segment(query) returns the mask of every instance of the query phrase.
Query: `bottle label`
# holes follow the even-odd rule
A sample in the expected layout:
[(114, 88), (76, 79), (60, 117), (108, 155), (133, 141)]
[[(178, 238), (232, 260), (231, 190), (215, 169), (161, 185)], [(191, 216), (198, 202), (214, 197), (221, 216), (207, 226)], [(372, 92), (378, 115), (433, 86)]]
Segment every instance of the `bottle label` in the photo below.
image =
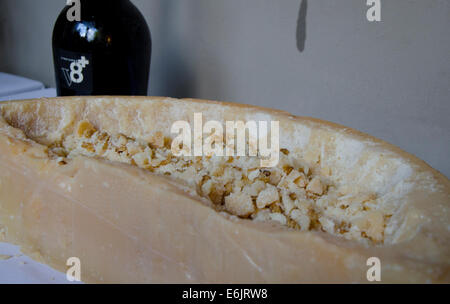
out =
[(91, 95), (93, 88), (93, 80), (92, 57), (90, 54), (73, 52), (60, 49), (56, 50), (56, 58), (58, 67), (57, 74), (59, 83), (61, 87), (73, 90), (79, 95)]

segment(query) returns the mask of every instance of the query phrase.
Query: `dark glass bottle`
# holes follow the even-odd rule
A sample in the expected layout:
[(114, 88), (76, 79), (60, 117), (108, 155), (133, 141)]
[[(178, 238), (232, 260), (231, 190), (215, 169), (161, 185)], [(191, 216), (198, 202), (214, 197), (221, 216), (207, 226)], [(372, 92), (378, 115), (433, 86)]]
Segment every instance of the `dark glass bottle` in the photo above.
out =
[(150, 31), (144, 18), (137, 8), (128, 0), (80, 0), (80, 6), (81, 10), (80, 21), (69, 21), (67, 12), (76, 6), (68, 5), (62, 10), (54, 26), (52, 42), (55, 72), (58, 96), (89, 95), (147, 95), (151, 55), (151, 42)]

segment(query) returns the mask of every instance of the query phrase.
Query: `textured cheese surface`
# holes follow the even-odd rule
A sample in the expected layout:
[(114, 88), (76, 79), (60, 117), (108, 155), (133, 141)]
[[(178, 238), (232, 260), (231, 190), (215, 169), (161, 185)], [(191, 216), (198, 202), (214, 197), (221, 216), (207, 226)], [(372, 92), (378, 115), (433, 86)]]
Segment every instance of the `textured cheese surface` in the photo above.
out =
[[(0, 106), (0, 239), (20, 244), (25, 251), (60, 270), (64, 270), (67, 257), (80, 257), (86, 282), (293, 282), (366, 282), (366, 260), (373, 256), (381, 258), (383, 282), (449, 282), (450, 258), (449, 181), (424, 163), (392, 146), (349, 129), (312, 119), (295, 117), (283, 112), (223, 103), (153, 98), (96, 98), (54, 99), (6, 103)], [(192, 122), (193, 114), (202, 112), (205, 120), (280, 120), (280, 145), (282, 152), (278, 169), (256, 170), (252, 159), (226, 159), (204, 158), (197, 163), (184, 159), (168, 159), (165, 141), (175, 137), (170, 132), (170, 125), (177, 120)]]

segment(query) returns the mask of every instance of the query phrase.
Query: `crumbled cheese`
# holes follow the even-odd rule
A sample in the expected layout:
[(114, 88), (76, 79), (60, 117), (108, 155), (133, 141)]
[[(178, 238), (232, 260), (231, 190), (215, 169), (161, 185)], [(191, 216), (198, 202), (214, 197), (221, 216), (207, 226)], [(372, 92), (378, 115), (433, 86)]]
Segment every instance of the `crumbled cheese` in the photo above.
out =
[(306, 188), (306, 191), (318, 195), (322, 195), (324, 192), (324, 187), (320, 179), (320, 177), (314, 177), (309, 183)]
[(272, 221), (275, 221), (281, 224), (282, 225), (286, 225), (287, 223), (287, 221), (286, 216), (280, 213), (273, 213), (269, 214), (269, 216)]
[(285, 213), (288, 214), (292, 211), (291, 210), (295, 208), (295, 204), (293, 199), (291, 198), (287, 192), (288, 191), (283, 191), (282, 194), (282, 200), (283, 208)]
[(244, 217), (248, 216), (252, 213), (253, 213), (255, 209), (251, 197), (246, 193), (241, 192), (239, 193), (231, 193), (229, 196), (225, 197), (225, 206), (228, 211), (235, 215)]
[(320, 216), (319, 221), (322, 226), (324, 230), (325, 231), (329, 233), (333, 233), (335, 232), (334, 227), (335, 229), (335, 223), (331, 220), (325, 217), (321, 217)]
[(256, 170), (250, 171), (250, 173), (248, 175), (248, 179), (251, 181), (253, 181), (258, 177), (260, 173), (259, 170), (255, 169)]
[[(320, 154), (310, 152), (302, 158), (286, 149), (281, 149), (279, 164), (273, 168), (259, 168), (259, 157), (221, 157), (212, 155), (200, 157), (175, 157), (170, 150), (171, 140), (164, 137), (161, 132), (155, 132), (151, 137), (150, 142), (129, 138), (120, 134), (109, 134), (98, 130), (89, 121), (81, 121), (73, 135), (69, 135), (60, 142), (49, 145), (48, 153), (61, 165), (65, 165), (70, 159), (78, 155), (93, 157), (101, 157), (108, 160), (134, 165), (154, 173), (169, 176), (182, 180), (196, 189), (198, 194), (210, 200), (214, 208), (219, 212), (226, 212), (234, 216), (259, 221), (274, 221), (284, 226), (303, 231), (318, 230), (356, 240), (370, 240), (374, 242), (383, 242), (385, 225), (391, 210), (385, 206), (379, 206), (376, 194), (359, 191), (351, 187), (333, 185), (333, 173), (330, 168), (321, 164)], [(226, 143), (219, 141), (215, 144), (222, 144), (225, 148)]]
[(243, 191), (247, 193), (251, 196), (258, 196), (259, 193), (264, 189), (266, 185), (263, 181), (259, 180), (258, 180), (253, 183), (245, 186)]
[(311, 222), (309, 217), (303, 213), (298, 209), (294, 209), (290, 214), (290, 217), (300, 226), (302, 231), (308, 231), (310, 226), (310, 222)]
[(266, 189), (260, 192), (258, 196), (256, 201), (257, 207), (261, 209), (279, 200), (279, 196), (278, 191), (276, 187), (269, 184), (268, 184)]

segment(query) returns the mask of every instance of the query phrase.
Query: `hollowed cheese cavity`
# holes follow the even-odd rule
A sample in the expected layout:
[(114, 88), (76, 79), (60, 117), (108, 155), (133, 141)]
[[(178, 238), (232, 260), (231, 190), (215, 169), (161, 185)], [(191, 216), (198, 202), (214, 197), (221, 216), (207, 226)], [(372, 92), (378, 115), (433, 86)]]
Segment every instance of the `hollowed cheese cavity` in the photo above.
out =
[(297, 159), (294, 160), (287, 149), (280, 149), (280, 160), (277, 166), (272, 168), (259, 168), (259, 157), (222, 157), (214, 156), (192, 157), (175, 157), (171, 152), (171, 140), (157, 135), (152, 142), (144, 142), (121, 135), (112, 135), (97, 129), (88, 121), (81, 121), (73, 134), (66, 136), (61, 142), (49, 144), (49, 155), (63, 165), (78, 155), (100, 158), (115, 162), (130, 164), (157, 174), (164, 175), (183, 181), (193, 187), (199, 195), (208, 199), (216, 211), (227, 212), (238, 217), (256, 221), (274, 222), (287, 228), (304, 231), (322, 231), (349, 239), (370, 243), (384, 243), (384, 231), (392, 213), (384, 208), (377, 208), (377, 195), (373, 193), (357, 193), (334, 186), (331, 168), (310, 168)]

